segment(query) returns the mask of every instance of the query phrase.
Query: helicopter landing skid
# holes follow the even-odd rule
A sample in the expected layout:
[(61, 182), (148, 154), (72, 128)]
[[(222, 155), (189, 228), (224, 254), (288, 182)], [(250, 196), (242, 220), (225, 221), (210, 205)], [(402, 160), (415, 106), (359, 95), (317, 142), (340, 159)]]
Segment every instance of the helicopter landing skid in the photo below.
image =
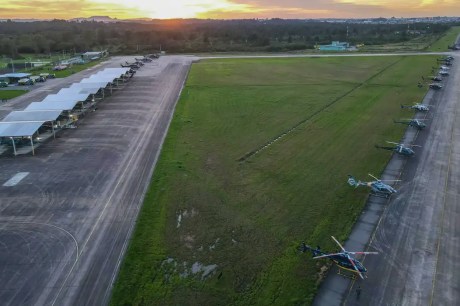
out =
[(356, 274), (347, 270), (341, 269), (339, 266), (338, 270), (337, 275), (347, 278), (352, 279), (350, 280), (355, 280), (357, 279)]
[(377, 197), (388, 199), (390, 196), (390, 195), (385, 193), (381, 193), (371, 192), (370, 194)]

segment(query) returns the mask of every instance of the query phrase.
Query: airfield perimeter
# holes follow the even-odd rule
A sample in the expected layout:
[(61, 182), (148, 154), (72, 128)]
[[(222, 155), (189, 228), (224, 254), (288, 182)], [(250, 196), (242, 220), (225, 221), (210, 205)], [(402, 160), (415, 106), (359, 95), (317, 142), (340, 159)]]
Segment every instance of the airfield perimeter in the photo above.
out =
[[(107, 303), (112, 282), (152, 172), (153, 167), (168, 126), (177, 98), (187, 74), (191, 61), (184, 57), (165, 57), (154, 63), (146, 64), (125, 87), (100, 103), (97, 110), (82, 121), (78, 128), (62, 132), (57, 139), (49, 142), (38, 149), (36, 156), (2, 157), (0, 162), (0, 305), (102, 305)], [(127, 58), (113, 58), (109, 62), (65, 79), (54, 81), (15, 100), (2, 107), (1, 118), (11, 109), (22, 109), (25, 104), (33, 100), (40, 101), (43, 97), (104, 67), (116, 67)], [(18, 185), (11, 187), (1, 186), (19, 171), (29, 173)]]
[[(193, 58), (180, 56), (170, 56), (160, 58), (158, 65), (148, 64), (140, 70), (126, 87), (100, 103), (98, 111), (84, 119), (78, 129), (63, 131), (58, 139), (49, 142), (37, 150), (37, 155), (0, 159), (0, 305), (102, 305), (107, 303), (112, 285), (158, 155), (179, 94)], [(0, 108), (0, 118), (11, 110), (21, 109), (32, 100), (40, 100), (45, 96), (102, 68), (118, 66), (124, 59), (114, 58), (109, 62), (62, 80), (57, 80), (10, 102)], [(5, 187), (1, 185), (18, 172), (30, 173), (15, 187)], [(439, 162), (450, 156), (448, 155), (430, 156), (426, 163), (433, 163), (434, 157)], [(436, 110), (438, 123), (447, 126), (451, 121), (440, 118), (440, 110)], [(431, 123), (431, 133), (436, 132), (435, 122)], [(454, 213), (446, 212), (445, 217), (455, 218)], [(395, 209), (407, 209), (399, 205)], [(447, 115), (453, 118), (453, 111)], [(399, 260), (393, 258), (396, 265)]]

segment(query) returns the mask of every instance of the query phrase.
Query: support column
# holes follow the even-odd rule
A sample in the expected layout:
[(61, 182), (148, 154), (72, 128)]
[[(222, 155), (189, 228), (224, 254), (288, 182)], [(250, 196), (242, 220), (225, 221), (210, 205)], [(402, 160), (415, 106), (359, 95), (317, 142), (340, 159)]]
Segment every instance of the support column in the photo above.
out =
[(52, 123), (52, 129), (53, 137), (55, 140), (56, 137), (55, 136), (54, 121), (50, 122)]
[(30, 139), (32, 151), (32, 155), (35, 155), (34, 152), (33, 136), (30, 136)]
[(17, 156), (16, 148), (15, 144), (14, 139), (13, 137), (10, 137), (12, 142), (14, 153), (15, 156)]

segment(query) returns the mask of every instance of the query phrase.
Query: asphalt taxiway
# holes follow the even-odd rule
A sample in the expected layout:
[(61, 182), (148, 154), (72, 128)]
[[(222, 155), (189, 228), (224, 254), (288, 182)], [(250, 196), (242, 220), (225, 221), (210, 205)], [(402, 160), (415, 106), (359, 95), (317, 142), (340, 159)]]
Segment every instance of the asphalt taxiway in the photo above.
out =
[[(55, 140), (51, 140), (38, 149), (35, 156), (1, 157), (0, 163), (0, 305), (107, 305), (112, 285), (133, 227), (179, 95), (191, 64), (191, 58), (179, 56), (168, 56), (147, 64), (121, 89), (99, 103), (98, 110), (85, 117), (76, 129), (62, 131)], [(0, 118), (12, 110), (19, 110), (32, 101), (39, 101), (46, 96), (105, 67), (118, 67), (123, 58), (113, 58), (108, 62), (61, 80), (55, 80), (1, 106)]]
[[(333, 268), (322, 285), (313, 305), (458, 305), (460, 301), (460, 279), (457, 274), (460, 269), (460, 225), (458, 221), (460, 217), (460, 141), (460, 121), (458, 117), (460, 110), (460, 57), (456, 56), (456, 61), (450, 71), (450, 76), (445, 79), (444, 88), (438, 91), (430, 90), (424, 100), (425, 104), (433, 105), (428, 115), (418, 114), (418, 118), (426, 117), (427, 128), (419, 133), (409, 127), (403, 142), (423, 146), (415, 149), (417, 155), (410, 159), (394, 155), (383, 175), (383, 179), (398, 179), (402, 181), (396, 185), (398, 193), (387, 200), (370, 196), (368, 204), (344, 247), (349, 250), (363, 250), (378, 251), (380, 255), (371, 255), (362, 260), (368, 271), (366, 280), (351, 280), (336, 274), (337, 268)], [(359, 297), (356, 292), (358, 285), (361, 289)], [(369, 236), (372, 240), (368, 246)]]

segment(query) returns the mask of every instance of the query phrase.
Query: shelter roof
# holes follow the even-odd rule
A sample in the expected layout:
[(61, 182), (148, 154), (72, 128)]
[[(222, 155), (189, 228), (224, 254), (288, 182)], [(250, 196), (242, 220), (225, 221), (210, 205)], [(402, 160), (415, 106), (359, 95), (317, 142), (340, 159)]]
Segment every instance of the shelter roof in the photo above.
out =
[(47, 121), (29, 121), (25, 122), (0, 122), (0, 137), (24, 137), (31, 136)]
[(69, 111), (73, 109), (78, 103), (80, 101), (69, 100), (65, 101), (54, 101), (32, 102), (29, 106), (24, 109), (28, 111), (33, 110), (58, 110), (62, 111), (66, 110)]
[(6, 74), (0, 75), (1, 78), (23, 78), (28, 77), (32, 74), (28, 73), (8, 73)]
[(2, 121), (5, 122), (31, 121), (53, 121), (57, 119), (63, 111), (59, 110), (38, 110), (36, 111), (14, 111), (7, 115)]
[(89, 94), (85, 93), (78, 93), (73, 91), (71, 92), (64, 92), (56, 94), (49, 95), (41, 102), (56, 101), (73, 101), (77, 102), (84, 101), (88, 98)]

